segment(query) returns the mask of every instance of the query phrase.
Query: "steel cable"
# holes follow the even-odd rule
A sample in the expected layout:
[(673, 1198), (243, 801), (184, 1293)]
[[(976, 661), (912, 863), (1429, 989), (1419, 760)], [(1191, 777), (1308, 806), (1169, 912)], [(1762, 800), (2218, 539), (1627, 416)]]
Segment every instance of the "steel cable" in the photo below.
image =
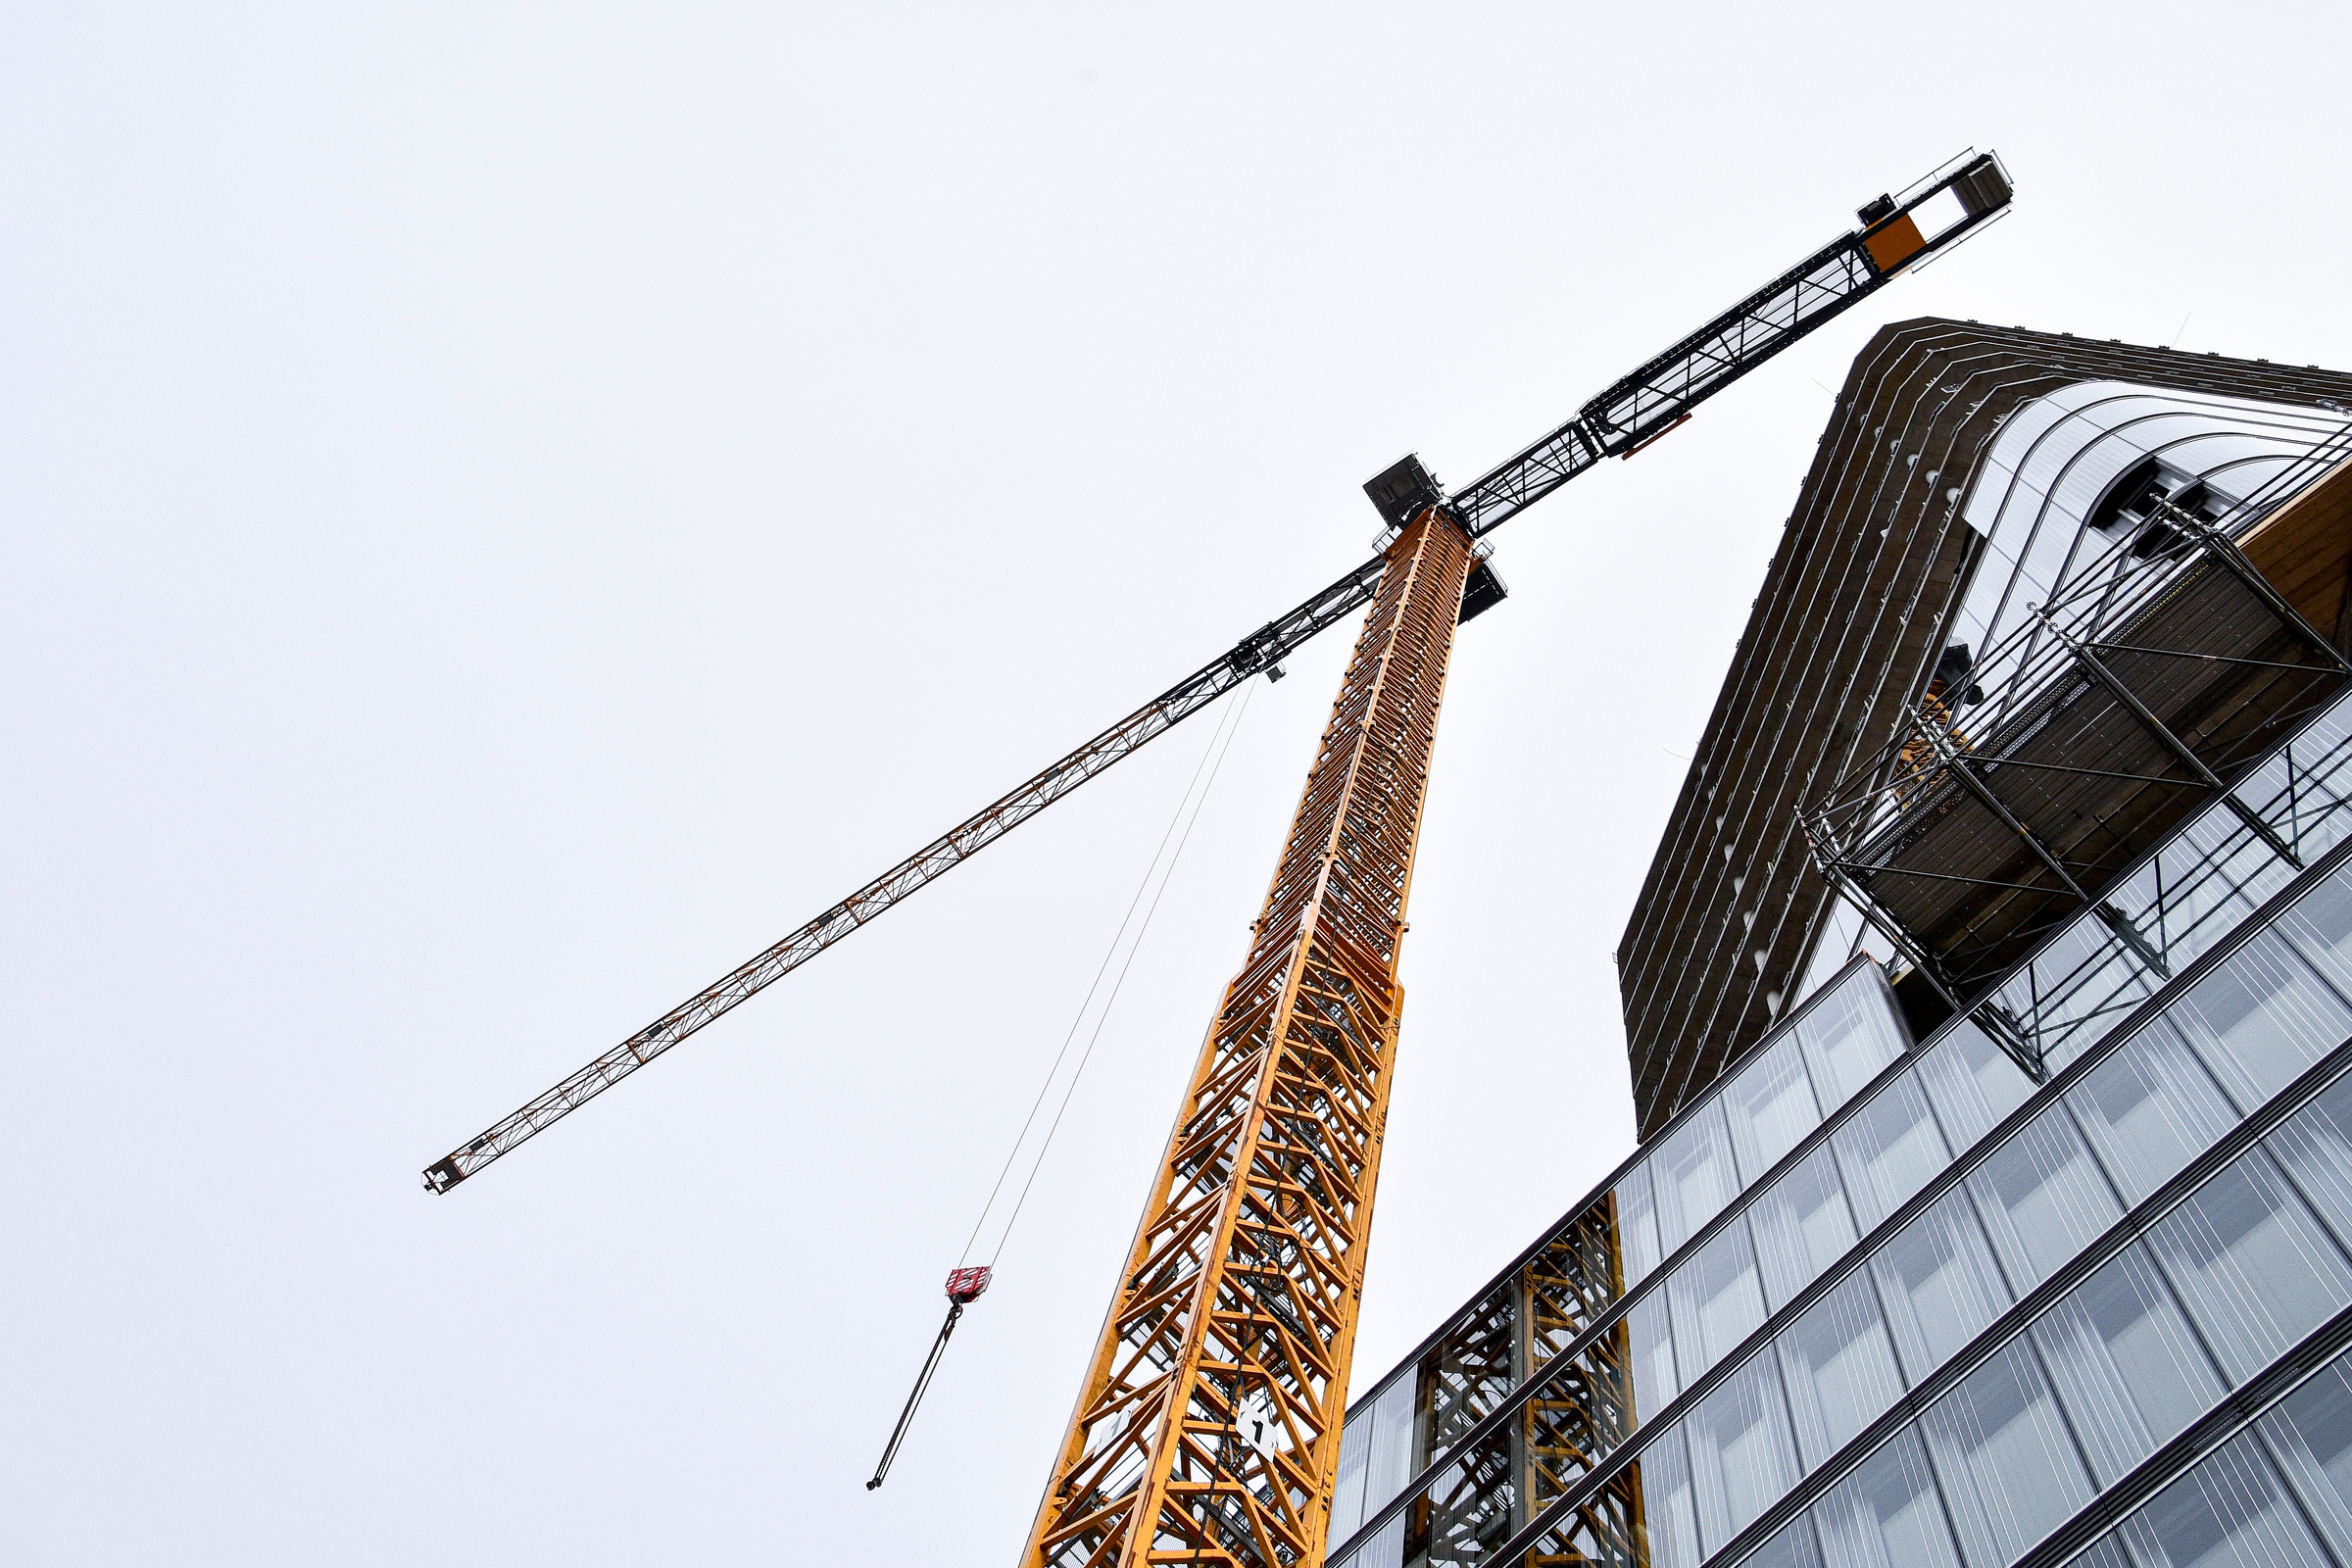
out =
[[(1213, 733), (1103, 956), (957, 1259), (957, 1267), (965, 1266), (1051, 1090), (1132, 925), (1136, 932), (1070, 1079), (990, 1259), (1002, 1254), (1115, 1002), (1242, 722), (1256, 683), (1249, 682), (1241, 700)], [(1135, 922), (1138, 907), (1145, 909), (1140, 926)], [(1167, 853), (1171, 838), (1176, 842), (1173, 855)], [(1152, 892), (1153, 876), (1158, 876), (1158, 891)], [(1146, 893), (1152, 893), (1151, 904), (1145, 908)]]

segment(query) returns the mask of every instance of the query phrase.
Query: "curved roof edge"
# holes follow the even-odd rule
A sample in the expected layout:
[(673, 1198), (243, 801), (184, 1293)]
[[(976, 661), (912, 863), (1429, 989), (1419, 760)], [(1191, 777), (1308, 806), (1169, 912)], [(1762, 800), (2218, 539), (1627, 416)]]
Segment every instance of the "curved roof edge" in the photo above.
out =
[(1616, 954), (1639, 1134), (1644, 1141), (1769, 1028), (1798, 983), (1829, 901), (1827, 888), (1811, 868), (1798, 823), (1799, 808), (1890, 738), (1901, 707), (1926, 680), (1966, 570), (1970, 533), (1960, 512), (1994, 434), (2019, 407), (2080, 381), (2109, 380), (2310, 407), (2324, 400), (2352, 404), (2352, 375), (1934, 318), (1885, 326), (1858, 355), (1822, 436)]

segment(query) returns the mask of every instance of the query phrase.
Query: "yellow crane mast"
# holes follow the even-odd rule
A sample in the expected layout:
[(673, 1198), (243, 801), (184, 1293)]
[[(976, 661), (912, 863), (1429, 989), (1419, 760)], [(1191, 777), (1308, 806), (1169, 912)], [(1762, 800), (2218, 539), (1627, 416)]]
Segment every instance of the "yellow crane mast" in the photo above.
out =
[(1473, 558), (1465, 530), (1432, 506), (1397, 537), (1333, 709), (1249, 952), (1208, 1031), (1023, 1560), (1033, 1568), (1174, 1560), (1223, 1564), (1298, 1562), (1319, 1555), (1326, 1532), (1403, 995), (1396, 976), (1414, 851), (1455, 623)]

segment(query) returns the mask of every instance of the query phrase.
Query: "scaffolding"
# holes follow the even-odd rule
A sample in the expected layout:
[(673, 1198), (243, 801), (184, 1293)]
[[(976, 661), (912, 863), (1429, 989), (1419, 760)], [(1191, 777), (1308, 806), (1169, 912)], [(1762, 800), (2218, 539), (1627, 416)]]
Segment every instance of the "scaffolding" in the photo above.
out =
[[(2352, 663), (2282, 596), (2240, 547), (2257, 527), (2352, 454), (2352, 426), (2346, 426), (2244, 501), (2230, 504), (2194, 481), (2169, 493), (2134, 474), (2090, 514), (2078, 563), (2048, 591), (2031, 621), (1975, 660), (1954, 682), (1942, 670), (1908, 707), (1888, 743), (1850, 770), (1803, 819), (1814, 865), (1901, 955), (1915, 1005), (1924, 987), (1943, 1013), (1968, 1012), (2037, 1080), (2046, 1073), (2043, 1008), (2000, 986), (2020, 961), (2086, 909), (2143, 968), (2167, 974), (2170, 930), (2197, 897), (2194, 877), (2167, 886), (2156, 850), (2198, 810), (2220, 805), (2262, 851), (2297, 867), (2290, 747), (2285, 828), (2236, 788), (2352, 680)], [(2154, 899), (2115, 897), (2130, 878), (2135, 890), (2155, 862)]]

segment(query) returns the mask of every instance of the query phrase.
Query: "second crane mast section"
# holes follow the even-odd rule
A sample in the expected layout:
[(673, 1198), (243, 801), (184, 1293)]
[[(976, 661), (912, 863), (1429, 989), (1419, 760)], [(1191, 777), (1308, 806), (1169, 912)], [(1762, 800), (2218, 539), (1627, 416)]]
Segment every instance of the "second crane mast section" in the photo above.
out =
[(1311, 770), (1250, 951), (1209, 1030), (1036, 1523), (1023, 1568), (1141, 1568), (1148, 1562), (1270, 1565), (1318, 1561), (1325, 1541), (1402, 1003), (1397, 967), (1413, 857), (1458, 608), (1473, 562), (1468, 535), (1439, 510), (1426, 509), (1394, 543)]

